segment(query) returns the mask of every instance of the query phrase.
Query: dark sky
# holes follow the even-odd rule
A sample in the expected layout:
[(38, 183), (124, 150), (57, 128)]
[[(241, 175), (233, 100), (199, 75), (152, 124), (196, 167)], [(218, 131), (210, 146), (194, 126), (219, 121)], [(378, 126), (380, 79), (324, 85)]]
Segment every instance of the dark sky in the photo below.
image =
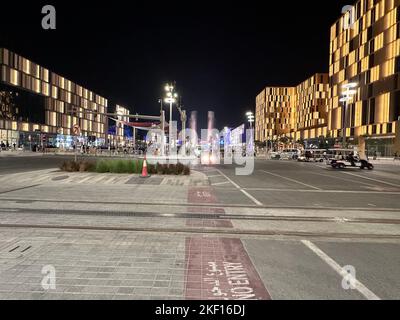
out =
[[(334, 0), (296, 1), (251, 1), (215, 1), (168, 1), (163, 3), (144, 1), (51, 1), (47, 2), (33, 1), (10, 1), (1, 4), (0, 35), (0, 45), (8, 48), (120, 104), (129, 106), (132, 111), (156, 115), (159, 111), (158, 99), (162, 94), (164, 83), (175, 80), (186, 109), (199, 111), (200, 125), (205, 126), (208, 110), (215, 110), (218, 127), (238, 125), (244, 121), (244, 113), (249, 109), (254, 108), (256, 95), (267, 85), (296, 85), (314, 73), (328, 71), (330, 26), (340, 17), (341, 8), (350, 2)], [(44, 4), (53, 4), (57, 10), (57, 31), (46, 31), (41, 28), (41, 9)]]

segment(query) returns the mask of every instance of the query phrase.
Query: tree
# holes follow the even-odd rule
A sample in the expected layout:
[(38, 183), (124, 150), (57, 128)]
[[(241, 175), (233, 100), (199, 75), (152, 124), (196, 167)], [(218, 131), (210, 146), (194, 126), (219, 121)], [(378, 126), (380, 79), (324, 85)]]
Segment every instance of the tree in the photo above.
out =
[(279, 138), (279, 142), (286, 145), (287, 144), (289, 143), (289, 138), (285, 136), (283, 136)]

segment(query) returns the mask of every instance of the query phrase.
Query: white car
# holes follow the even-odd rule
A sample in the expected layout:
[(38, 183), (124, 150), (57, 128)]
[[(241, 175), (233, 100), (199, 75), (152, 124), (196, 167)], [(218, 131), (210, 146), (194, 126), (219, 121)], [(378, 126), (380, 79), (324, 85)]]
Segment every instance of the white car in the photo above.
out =
[(291, 159), (297, 160), (297, 158), (301, 155), (301, 151), (298, 149), (284, 149), (280, 154), (281, 159), (286, 159), (293, 160)]

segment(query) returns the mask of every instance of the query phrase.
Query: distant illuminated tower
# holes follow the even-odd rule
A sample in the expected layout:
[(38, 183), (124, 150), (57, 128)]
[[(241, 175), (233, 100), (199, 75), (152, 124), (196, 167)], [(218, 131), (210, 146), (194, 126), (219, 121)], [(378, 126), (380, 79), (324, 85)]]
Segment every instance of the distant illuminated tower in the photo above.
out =
[(213, 111), (209, 111), (208, 114), (208, 128), (207, 141), (210, 142), (212, 140), (213, 136), (213, 131), (215, 127), (215, 113)]
[(191, 112), (190, 121), (190, 128), (194, 133), (195, 131), (196, 135), (195, 134), (191, 134), (191, 144), (193, 147), (197, 147), (198, 143), (198, 140), (197, 135), (198, 135), (197, 130), (197, 115), (198, 115), (197, 111), (193, 111)]

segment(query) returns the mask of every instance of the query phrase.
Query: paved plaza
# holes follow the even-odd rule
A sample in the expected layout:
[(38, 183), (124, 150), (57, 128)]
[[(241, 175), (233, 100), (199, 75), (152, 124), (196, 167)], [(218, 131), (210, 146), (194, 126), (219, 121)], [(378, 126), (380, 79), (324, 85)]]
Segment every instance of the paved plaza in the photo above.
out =
[[(40, 157), (29, 158), (35, 170), (23, 170), (23, 161), (0, 158), (0, 167), (10, 169), (0, 171), (0, 299), (108, 299), (194, 300), (345, 299), (400, 299), (400, 227), (400, 170), (397, 165), (383, 164), (373, 172), (351, 171), (334, 171), (322, 164), (256, 160), (254, 173), (250, 176), (236, 176), (233, 166), (195, 167), (190, 177), (155, 176), (145, 181), (133, 175), (125, 175), (61, 172), (58, 168), (61, 157), (53, 156), (38, 164)], [(46, 270), (55, 270), (54, 287), (45, 288)], [(348, 269), (353, 278), (346, 278)]]

